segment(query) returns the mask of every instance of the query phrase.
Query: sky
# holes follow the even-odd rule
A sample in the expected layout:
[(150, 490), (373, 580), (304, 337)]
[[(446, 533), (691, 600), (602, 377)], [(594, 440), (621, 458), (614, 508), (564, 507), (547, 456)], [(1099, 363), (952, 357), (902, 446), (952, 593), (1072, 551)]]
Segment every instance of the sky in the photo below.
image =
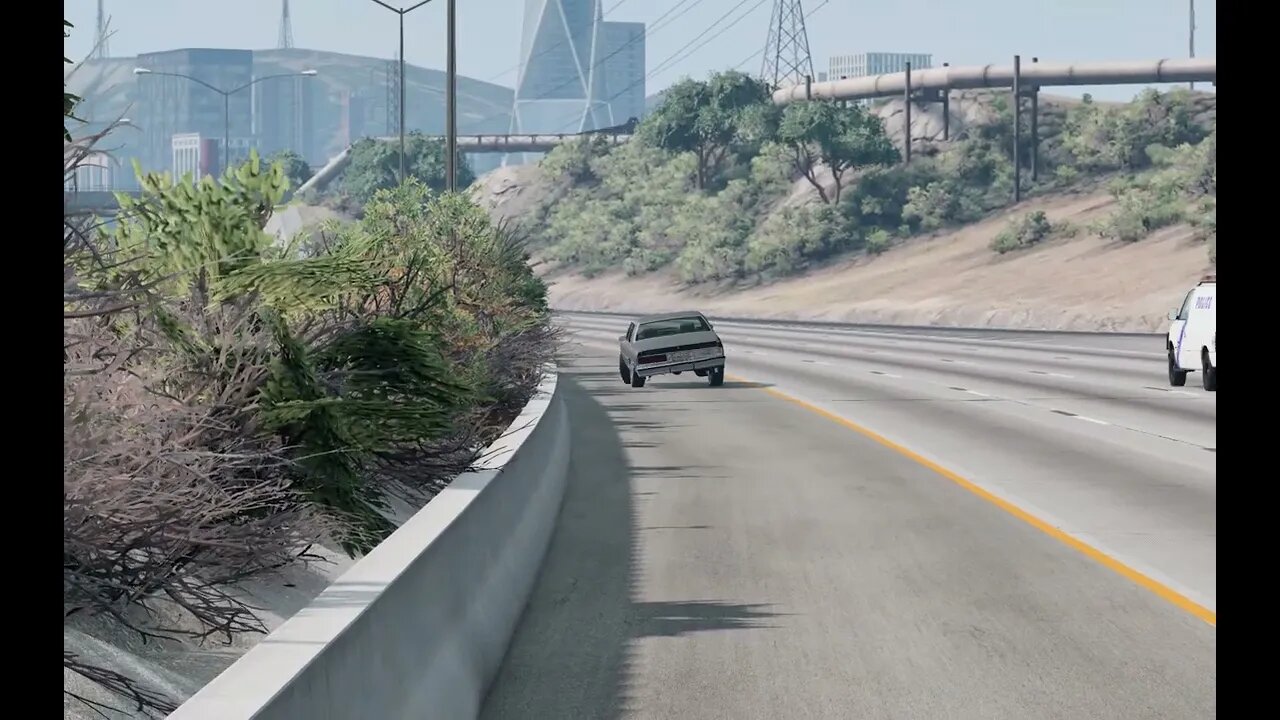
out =
[[(932, 53), (935, 65), (1010, 64), (1015, 53), (1049, 62), (1182, 58), (1188, 55), (1189, 0), (861, 0), (803, 0), (815, 72), (825, 71), (828, 56), (868, 51)], [(684, 77), (702, 78), (715, 71), (735, 67), (753, 74), (760, 72), (760, 56), (749, 56), (764, 46), (774, 0), (603, 0), (607, 20), (647, 23), (647, 94), (652, 94)], [(105, 0), (112, 32), (108, 46), (113, 57), (187, 47), (265, 49), (277, 46), (281, 0)], [(295, 47), (388, 58), (396, 54), (397, 16), (369, 0), (291, 0), (292, 29)], [(516, 78), (524, 0), (457, 0), (458, 73), (512, 87)], [(445, 68), (445, 0), (434, 0), (406, 17), (407, 61), (436, 70)], [(64, 0), (66, 19), (76, 25), (64, 46), (73, 61), (87, 56), (93, 47), (97, 0)], [(1196, 57), (1215, 57), (1216, 0), (1199, 0), (1196, 4)], [(1139, 87), (1053, 89), (1058, 95), (1090, 92), (1099, 99), (1130, 99)], [(409, 6), (417, 0), (386, 0), (391, 6)], [(678, 4), (681, 9), (654, 24)]]

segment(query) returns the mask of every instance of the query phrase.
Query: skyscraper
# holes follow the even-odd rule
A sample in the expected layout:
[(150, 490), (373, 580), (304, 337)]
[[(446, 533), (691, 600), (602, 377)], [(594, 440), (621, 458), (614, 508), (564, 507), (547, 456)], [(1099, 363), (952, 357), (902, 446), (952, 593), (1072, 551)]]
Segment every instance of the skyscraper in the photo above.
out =
[(603, 54), (599, 36), (601, 11), (600, 0), (526, 0), (520, 55), (521, 67), (516, 87), (511, 132), (538, 133), (573, 133), (611, 125), (611, 115), (604, 94), (604, 82), (601, 64)]
[(645, 27), (643, 23), (627, 22), (601, 22), (599, 33), (602, 63), (598, 71), (603, 70), (604, 76), (605, 100), (610, 105), (612, 125), (622, 124), (633, 118), (640, 118), (645, 112)]
[(907, 61), (911, 63), (913, 71), (928, 68), (932, 65), (932, 54), (868, 52), (849, 55), (833, 56), (829, 59), (828, 78), (834, 80), (844, 77), (858, 77), (903, 72)]
[(314, 99), (317, 83), (308, 78), (298, 77), (276, 78), (259, 83), (252, 90), (254, 98), (254, 132), (260, 153), (266, 157), (283, 150), (291, 150), (312, 163), (323, 157), (314, 147), (313, 117), (314, 113)]

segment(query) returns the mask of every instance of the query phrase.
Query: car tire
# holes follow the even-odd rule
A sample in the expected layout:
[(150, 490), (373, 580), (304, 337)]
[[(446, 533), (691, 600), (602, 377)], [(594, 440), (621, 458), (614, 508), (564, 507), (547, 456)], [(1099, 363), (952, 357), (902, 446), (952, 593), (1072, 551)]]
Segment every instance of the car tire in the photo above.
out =
[(709, 370), (707, 375), (710, 387), (719, 387), (723, 385), (724, 379), (724, 368), (723, 367), (713, 368)]
[(1179, 369), (1174, 357), (1171, 352), (1168, 357), (1168, 378), (1170, 386), (1181, 387), (1185, 385), (1187, 377), (1187, 371)]
[(620, 355), (619, 362), (619, 374), (622, 381), (626, 384), (631, 384), (631, 374), (622, 357)]
[(642, 388), (645, 386), (646, 378), (634, 372), (630, 373), (630, 383), (633, 388)]
[(1202, 386), (1205, 391), (1216, 392), (1217, 387), (1216, 374), (1216, 368), (1209, 363), (1208, 353), (1202, 353)]

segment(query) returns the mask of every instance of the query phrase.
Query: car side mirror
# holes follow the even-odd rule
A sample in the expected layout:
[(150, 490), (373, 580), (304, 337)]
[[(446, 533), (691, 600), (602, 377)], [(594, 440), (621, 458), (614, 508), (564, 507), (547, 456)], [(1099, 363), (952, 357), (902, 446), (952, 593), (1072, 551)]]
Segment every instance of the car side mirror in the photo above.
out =
[(1178, 319), (1178, 309), (1171, 309), (1167, 315), (1167, 320), (1174, 321)]

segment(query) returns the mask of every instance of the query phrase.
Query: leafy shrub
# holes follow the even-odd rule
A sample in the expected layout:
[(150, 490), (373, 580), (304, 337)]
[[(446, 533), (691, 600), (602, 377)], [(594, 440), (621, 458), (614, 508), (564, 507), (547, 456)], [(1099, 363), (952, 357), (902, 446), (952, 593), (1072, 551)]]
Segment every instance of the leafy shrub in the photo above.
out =
[[(199, 625), (195, 637), (265, 631), (253, 608), (236, 591), (240, 583), (305, 560), (308, 545), (332, 541), (354, 554), (366, 551), (392, 529), (387, 510), (392, 496), (423, 502), (466, 466), (530, 395), (554, 340), (547, 323), (545, 288), (528, 267), (520, 238), (491, 224), (482, 211), (460, 196), (436, 196), (419, 182), (373, 193), (361, 223), (339, 228), (307, 252), (277, 243), (263, 228), (287, 184), (281, 164), (266, 165), (256, 155), (218, 181), (143, 176), (141, 198), (120, 197), (122, 212), (110, 234), (93, 233), (85, 218), (64, 218), (64, 614), (105, 616), (142, 636), (180, 639), (186, 633), (158, 623), (160, 606), (177, 607)], [(64, 667), (157, 711), (174, 704), (121, 672), (64, 652)]]
[(1206, 239), (1216, 236), (1216, 134), (1198, 145), (1185, 144), (1172, 149), (1158, 145), (1149, 146), (1146, 150), (1149, 161), (1156, 169), (1134, 177), (1118, 179), (1111, 184), (1110, 190), (1118, 207), (1110, 215), (1094, 225), (1093, 229), (1099, 236), (1130, 242), (1140, 240), (1157, 229), (1188, 220), (1200, 229)]
[(1035, 211), (1025, 214), (1020, 218), (1009, 222), (1004, 230), (997, 234), (991, 244), (991, 249), (1001, 254), (1016, 250), (1028, 248), (1048, 238), (1054, 229), (1043, 211)]
[[(398, 142), (386, 142), (371, 138), (364, 138), (354, 143), (350, 149), (350, 161), (337, 186), (338, 193), (352, 197), (360, 207), (369, 202), (377, 191), (396, 187), (399, 182), (400, 152)], [(406, 163), (406, 174), (435, 191), (444, 190), (447, 180), (446, 174), (447, 156), (444, 139), (429, 137), (415, 131), (407, 134), (405, 147)], [(464, 156), (460, 154), (457, 166), (457, 187), (462, 188), (469, 186), (475, 178)]]
[(766, 218), (748, 242), (744, 265), (746, 271), (769, 277), (779, 277), (795, 273), (807, 267), (814, 261), (824, 259), (844, 250), (856, 249), (860, 244), (860, 237), (850, 232), (847, 222), (833, 207), (824, 204), (789, 207)]
[(865, 249), (868, 254), (873, 255), (879, 255), (888, 250), (893, 245), (893, 237), (889, 232), (882, 228), (876, 228), (867, 235), (865, 242)]

